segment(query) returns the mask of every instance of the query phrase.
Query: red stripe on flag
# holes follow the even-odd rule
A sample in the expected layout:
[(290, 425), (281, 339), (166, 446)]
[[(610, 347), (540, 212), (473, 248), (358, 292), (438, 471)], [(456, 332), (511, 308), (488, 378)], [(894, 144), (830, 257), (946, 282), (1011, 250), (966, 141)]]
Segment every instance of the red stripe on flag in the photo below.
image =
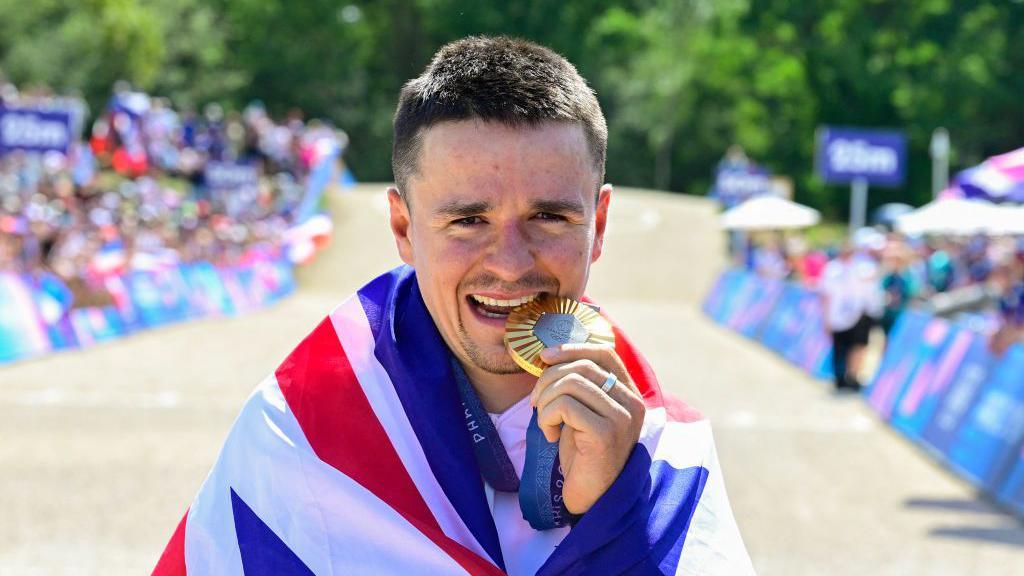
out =
[(186, 511), (166, 547), (152, 573), (153, 576), (186, 576), (186, 571), (184, 547), (186, 523), (188, 512)]
[(327, 318), (298, 346), (276, 371), (278, 385), (314, 451), (320, 459), (355, 481), (393, 508), (471, 574), (501, 575), (501, 570), (445, 535), (409, 475), (358, 381), (329, 318)]

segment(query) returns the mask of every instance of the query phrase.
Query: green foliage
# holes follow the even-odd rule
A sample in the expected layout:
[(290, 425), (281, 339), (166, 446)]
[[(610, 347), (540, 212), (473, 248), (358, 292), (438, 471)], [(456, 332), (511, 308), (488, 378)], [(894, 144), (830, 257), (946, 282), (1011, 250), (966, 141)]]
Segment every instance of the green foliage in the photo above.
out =
[(178, 106), (199, 106), (214, 99), (234, 109), (257, 97), (279, 117), (298, 107), (307, 117), (328, 116), (351, 135), (350, 163), (362, 179), (390, 179), (391, 118), (401, 84), (419, 73), (440, 44), (471, 34), (509, 34), (542, 42), (570, 58), (595, 88), (608, 117), (610, 133), (608, 179), (613, 183), (702, 193), (707, 188), (713, 167), (729, 145), (737, 144), (775, 172), (794, 177), (797, 197), (838, 218), (846, 214), (847, 190), (822, 184), (812, 173), (814, 131), (821, 123), (906, 129), (910, 143), (909, 182), (903, 189), (872, 189), (872, 203), (927, 200), (930, 189), (928, 143), (932, 130), (941, 125), (951, 130), (956, 168), (1024, 144), (1024, 1), (1018, 0), (804, 0), (515, 0), (471, 3), (460, 0), (295, 1), (277, 0), (0, 0), (0, 72), (21, 85), (46, 84), (59, 91), (82, 91), (95, 109), (105, 102), (113, 82), (124, 78), (153, 93), (170, 96)]

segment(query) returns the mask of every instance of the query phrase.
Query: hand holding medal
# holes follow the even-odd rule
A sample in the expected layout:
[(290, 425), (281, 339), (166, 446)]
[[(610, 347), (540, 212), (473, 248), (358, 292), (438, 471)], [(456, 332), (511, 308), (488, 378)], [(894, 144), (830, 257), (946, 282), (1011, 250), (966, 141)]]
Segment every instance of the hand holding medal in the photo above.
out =
[[(563, 507), (571, 514), (583, 514), (605, 493), (619, 475), (639, 437), (645, 410), (643, 401), (614, 349), (614, 334), (610, 324), (592, 306), (567, 298), (545, 295), (514, 310), (506, 322), (505, 344), (516, 363), (526, 371), (539, 377), (530, 399), (536, 410), (527, 435), (527, 459), (519, 497), (525, 511), (528, 507), (525, 500), (542, 509)], [(544, 489), (533, 495), (531, 486), (561, 486), (563, 493), (553, 495), (554, 504), (544, 505), (549, 498)], [(542, 477), (557, 452), (559, 465), (549, 483)]]

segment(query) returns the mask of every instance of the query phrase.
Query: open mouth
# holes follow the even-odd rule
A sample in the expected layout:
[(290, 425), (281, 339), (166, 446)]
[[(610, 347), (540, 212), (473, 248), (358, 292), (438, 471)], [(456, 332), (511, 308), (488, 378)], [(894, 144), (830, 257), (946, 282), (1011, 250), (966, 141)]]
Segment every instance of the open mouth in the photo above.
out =
[(512, 299), (498, 299), (480, 295), (472, 294), (467, 296), (467, 300), (483, 317), (504, 319), (516, 308), (537, 298), (541, 293), (536, 293)]

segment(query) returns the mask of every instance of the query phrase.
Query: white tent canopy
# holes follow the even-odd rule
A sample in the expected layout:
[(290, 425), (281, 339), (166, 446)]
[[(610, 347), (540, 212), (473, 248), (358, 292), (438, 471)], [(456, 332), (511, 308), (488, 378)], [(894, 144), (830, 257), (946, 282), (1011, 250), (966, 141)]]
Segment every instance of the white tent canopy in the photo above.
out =
[(986, 231), (991, 234), (996, 235), (1019, 235), (1024, 234), (1024, 206), (1020, 206), (1004, 204), (1001, 204), (994, 207), (994, 216)]
[(968, 235), (981, 233), (994, 234), (1012, 234), (1024, 231), (1024, 213), (1020, 208), (1012, 206), (998, 206), (983, 200), (972, 200), (953, 198), (932, 202), (914, 211), (896, 218), (896, 228), (901, 232), (912, 235), (931, 234)]
[(747, 200), (741, 204), (723, 213), (720, 217), (720, 221), (723, 228), (733, 230), (777, 230), (805, 228), (817, 224), (820, 220), (820, 213), (814, 209), (780, 197), (772, 196), (759, 196)]

